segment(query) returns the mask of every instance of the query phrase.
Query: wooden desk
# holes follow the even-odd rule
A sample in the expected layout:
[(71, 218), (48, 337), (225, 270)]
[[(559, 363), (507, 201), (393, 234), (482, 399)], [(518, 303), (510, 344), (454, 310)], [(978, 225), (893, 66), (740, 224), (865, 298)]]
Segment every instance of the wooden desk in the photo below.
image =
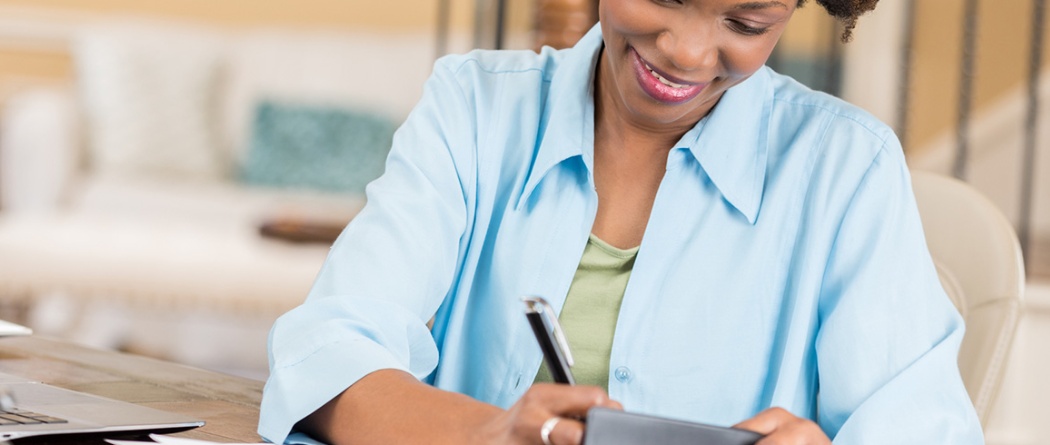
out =
[(0, 337), (0, 371), (29, 378), (61, 387), (196, 417), (207, 422), (203, 427), (175, 434), (183, 437), (220, 442), (262, 442), (256, 432), (263, 382), (218, 373), (134, 355), (94, 349), (44, 337)]

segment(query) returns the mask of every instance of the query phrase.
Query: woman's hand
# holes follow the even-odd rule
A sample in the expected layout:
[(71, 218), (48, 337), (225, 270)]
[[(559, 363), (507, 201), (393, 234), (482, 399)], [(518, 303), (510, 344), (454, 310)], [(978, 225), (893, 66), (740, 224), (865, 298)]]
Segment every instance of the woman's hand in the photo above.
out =
[(610, 399), (603, 389), (592, 386), (574, 386), (538, 383), (534, 385), (509, 409), (494, 416), (480, 429), (484, 437), (479, 438), (479, 443), (520, 444), (538, 445), (544, 443), (541, 434), (544, 424), (553, 418), (560, 418), (553, 425), (548, 437), (550, 445), (578, 445), (582, 442), (584, 425), (579, 419), (583, 419), (590, 408), (596, 406), (618, 409), (623, 409), (619, 403)]
[(800, 418), (795, 416), (783, 408), (774, 407), (766, 410), (752, 418), (736, 425), (733, 427), (753, 431), (766, 436), (755, 445), (830, 445), (831, 441), (819, 426), (811, 420)]
[(583, 418), (590, 407), (597, 406), (622, 409), (620, 404), (609, 399), (605, 391), (598, 387), (545, 384), (534, 384), (517, 403), (507, 410), (474, 399), (465, 395), (441, 390), (421, 382), (409, 373), (400, 370), (384, 369), (369, 374), (298, 423), (295, 428), (327, 443), (338, 444), (387, 444), (394, 443), (543, 445), (541, 430), (550, 419), (558, 418), (547, 436), (551, 445), (578, 445), (582, 439), (583, 424), (575, 418)]

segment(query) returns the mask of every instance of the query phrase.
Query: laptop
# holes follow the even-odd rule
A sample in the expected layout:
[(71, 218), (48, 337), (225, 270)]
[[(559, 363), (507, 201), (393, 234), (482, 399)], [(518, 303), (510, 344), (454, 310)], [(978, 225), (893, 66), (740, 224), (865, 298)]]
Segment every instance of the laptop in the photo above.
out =
[[(11, 407), (0, 407), (0, 442), (29, 437), (68, 434), (171, 432), (203, 426), (204, 421), (183, 415), (166, 412), (142, 406), (65, 389), (0, 372), (0, 388), (6, 389), (0, 396), (7, 399)], [(4, 392), (11, 397), (3, 397)]]

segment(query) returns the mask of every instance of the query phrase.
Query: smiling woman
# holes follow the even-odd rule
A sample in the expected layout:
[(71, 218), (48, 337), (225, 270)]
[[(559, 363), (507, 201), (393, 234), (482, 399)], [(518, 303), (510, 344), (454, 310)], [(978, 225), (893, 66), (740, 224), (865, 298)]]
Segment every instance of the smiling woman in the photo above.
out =
[[(271, 369), (260, 416), (260, 434), (275, 442), (313, 437), (334, 443), (580, 444), (586, 429), (580, 419), (594, 406), (752, 429), (774, 444), (949, 443), (982, 444), (981, 431), (955, 363), (964, 326), (940, 285), (926, 247), (899, 141), (888, 127), (863, 111), (763, 67), (798, 4), (791, 0), (601, 0), (598, 24), (571, 50), (479, 51), (438, 60), (420, 103), (394, 137), (384, 175), (368, 186), (368, 205), (339, 236), (305, 303), (278, 320), (271, 333)], [(519, 297), (542, 296), (558, 311), (576, 361), (577, 387), (549, 383)], [(846, 24), (845, 39), (859, 15), (876, 2), (817, 0)]]

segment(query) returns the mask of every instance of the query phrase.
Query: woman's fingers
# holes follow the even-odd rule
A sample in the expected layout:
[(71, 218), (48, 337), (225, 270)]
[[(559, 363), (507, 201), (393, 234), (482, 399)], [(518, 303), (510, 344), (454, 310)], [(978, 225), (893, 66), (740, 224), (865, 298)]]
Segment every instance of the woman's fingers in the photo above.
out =
[(534, 404), (545, 407), (552, 413), (568, 417), (585, 417), (587, 412), (592, 407), (597, 406), (623, 409), (619, 403), (611, 400), (603, 389), (595, 386), (571, 386), (559, 384), (535, 384), (521, 399), (527, 404)]
[(582, 443), (584, 431), (584, 424), (578, 420), (567, 418), (561, 418), (555, 426), (550, 435), (550, 439), (551, 445), (577, 445)]
[(552, 445), (577, 445), (581, 443), (584, 431), (583, 419), (590, 408), (596, 406), (623, 409), (619, 403), (611, 400), (602, 388), (590, 386), (572, 386), (557, 384), (534, 384), (509, 412), (514, 419), (514, 436), (523, 439), (525, 443), (541, 444), (544, 424), (554, 417), (559, 419), (549, 432), (548, 438)]
[(781, 408), (771, 408), (761, 412), (754, 417), (734, 425), (735, 428), (746, 429), (764, 435), (768, 435), (775, 431), (779, 426), (795, 417), (789, 412)]
[(817, 424), (809, 420), (798, 417), (783, 408), (769, 408), (750, 419), (733, 426), (737, 428), (750, 430), (766, 436), (756, 444), (759, 445), (823, 445), (830, 444), (830, 440)]

